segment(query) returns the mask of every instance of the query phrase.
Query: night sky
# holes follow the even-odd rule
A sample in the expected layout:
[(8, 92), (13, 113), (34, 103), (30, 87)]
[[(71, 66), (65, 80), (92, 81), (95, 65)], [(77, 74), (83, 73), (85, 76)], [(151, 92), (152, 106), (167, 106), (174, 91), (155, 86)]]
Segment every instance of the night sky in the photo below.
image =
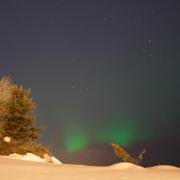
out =
[(133, 155), (137, 154), (144, 148), (148, 149), (144, 162), (146, 166), (162, 164), (180, 165), (180, 64), (180, 4), (179, 0), (101, 0), (0, 0), (0, 76), (10, 75), (14, 82), (24, 87), (32, 89), (32, 95), (38, 106), (37, 111), (37, 124), (46, 126), (41, 141), (50, 146), (57, 157), (64, 163), (70, 163), (96, 165), (108, 165), (119, 161), (113, 153), (110, 143), (116, 143), (120, 144)]

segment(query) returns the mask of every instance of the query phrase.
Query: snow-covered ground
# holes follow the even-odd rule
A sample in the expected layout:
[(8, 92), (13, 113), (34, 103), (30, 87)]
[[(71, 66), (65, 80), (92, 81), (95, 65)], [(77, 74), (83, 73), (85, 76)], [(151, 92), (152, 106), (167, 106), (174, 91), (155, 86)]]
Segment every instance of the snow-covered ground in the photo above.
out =
[(20, 155), (20, 154), (13, 153), (13, 154), (8, 155), (10, 156), (5, 156), (5, 157), (21, 160), (31, 161), (40, 162), (48, 162), (48, 159), (51, 158), (52, 162), (55, 164), (62, 164), (58, 159), (53, 156), (50, 157), (48, 154), (46, 159), (45, 157), (44, 159), (31, 153), (28, 153), (24, 155)]
[(171, 166), (157, 166), (149, 168), (145, 168), (141, 167), (128, 163), (119, 163), (111, 166), (103, 167), (88, 166), (78, 165), (73, 165), (46, 163), (29, 161), (21, 160), (14, 158), (10, 157), (6, 157), (0, 156), (0, 180), (180, 180), (180, 168), (175, 167)]

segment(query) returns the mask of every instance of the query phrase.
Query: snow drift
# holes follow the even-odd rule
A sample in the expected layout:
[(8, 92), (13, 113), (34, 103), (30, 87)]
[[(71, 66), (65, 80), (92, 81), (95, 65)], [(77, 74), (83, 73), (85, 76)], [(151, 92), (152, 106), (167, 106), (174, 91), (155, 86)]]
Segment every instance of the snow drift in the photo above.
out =
[(28, 161), (23, 160), (16, 157), (4, 157), (0, 156), (0, 179), (3, 180), (34, 180), (93, 180), (153, 180), (180, 180), (180, 168), (169, 166), (157, 166), (149, 168), (143, 168), (139, 166), (134, 165), (130, 163), (119, 163), (114, 165), (103, 167), (88, 166), (78, 165), (57, 164), (49, 163), (42, 163), (38, 158), (38, 162)]
[[(1, 156), (5, 158), (10, 158), (15, 159), (28, 161), (41, 162), (48, 162), (48, 159), (46, 158), (42, 158), (38, 156), (31, 153), (27, 153), (24, 155), (22, 155), (14, 153), (12, 154), (11, 154), (8, 156)], [(62, 164), (58, 159), (53, 156), (51, 156), (52, 163), (57, 164)]]

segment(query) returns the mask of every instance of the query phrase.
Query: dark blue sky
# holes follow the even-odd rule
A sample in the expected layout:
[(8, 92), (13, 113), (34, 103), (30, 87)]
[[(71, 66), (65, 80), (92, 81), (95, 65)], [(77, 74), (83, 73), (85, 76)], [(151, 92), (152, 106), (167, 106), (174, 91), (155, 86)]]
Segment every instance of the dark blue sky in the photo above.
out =
[[(180, 65), (180, 35), (180, 5), (178, 0), (165, 1), (161, 0), (152, 1), (124, 0), (104, 0), (100, 1), (90, 0), (31, 0), (27, 1), (19, 0), (0, 0), (0, 75), (10, 75), (14, 82), (32, 89), (32, 94), (38, 106), (37, 111), (37, 123), (47, 126), (42, 138), (43, 143), (52, 146), (55, 153), (64, 163), (108, 164), (119, 161), (113, 154), (109, 143), (114, 142), (123, 144), (133, 155), (145, 147), (148, 152), (145, 161), (146, 165), (165, 163), (180, 165), (180, 134), (179, 130), (180, 124), (180, 83), (179, 79), (180, 73), (179, 69)], [(80, 150), (73, 142), (79, 143)]]

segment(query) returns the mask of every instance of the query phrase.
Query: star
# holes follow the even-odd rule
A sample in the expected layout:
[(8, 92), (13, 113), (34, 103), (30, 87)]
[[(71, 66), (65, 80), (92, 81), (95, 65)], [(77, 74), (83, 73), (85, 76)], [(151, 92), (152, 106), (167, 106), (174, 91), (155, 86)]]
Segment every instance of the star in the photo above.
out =
[(80, 32), (84, 35), (88, 33), (86, 31), (82, 31)]
[(154, 15), (155, 13), (154, 9), (153, 11), (152, 9), (151, 14)]
[(107, 21), (107, 17), (104, 17), (103, 20), (105, 23)]

